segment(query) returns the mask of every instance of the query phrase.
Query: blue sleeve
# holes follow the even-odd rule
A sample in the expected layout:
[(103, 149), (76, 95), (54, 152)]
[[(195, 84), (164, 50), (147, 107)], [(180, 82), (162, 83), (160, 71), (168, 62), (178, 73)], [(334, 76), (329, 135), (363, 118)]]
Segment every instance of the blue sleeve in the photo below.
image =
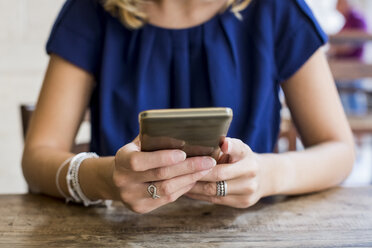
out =
[(63, 58), (73, 64), (96, 76), (101, 57), (103, 10), (98, 1), (92, 0), (67, 0), (58, 16), (51, 33), (46, 48), (48, 54), (53, 53)]
[(275, 45), (275, 60), (277, 71), (278, 81), (282, 82), (288, 79), (313, 55), (315, 51), (327, 42), (327, 37), (316, 20), (312, 12), (305, 2), (304, 0), (284, 0), (280, 1), (276, 1)]

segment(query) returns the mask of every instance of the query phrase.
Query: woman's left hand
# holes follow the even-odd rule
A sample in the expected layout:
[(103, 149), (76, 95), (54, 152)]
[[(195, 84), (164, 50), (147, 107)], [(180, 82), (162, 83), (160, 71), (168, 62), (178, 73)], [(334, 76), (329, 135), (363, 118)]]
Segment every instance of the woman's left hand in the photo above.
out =
[[(259, 165), (259, 154), (254, 153), (250, 148), (250, 147), (238, 139), (226, 138), (220, 147), (223, 154), (219, 159), (217, 164), (210, 173), (201, 179), (186, 195), (191, 198), (201, 200), (207, 201), (212, 203), (230, 206), (238, 208), (246, 208), (255, 204), (261, 197), (265, 196), (264, 181), (270, 180), (264, 176), (265, 172), (264, 166)], [(216, 196), (217, 188), (217, 181), (226, 181), (227, 185), (227, 196)]]

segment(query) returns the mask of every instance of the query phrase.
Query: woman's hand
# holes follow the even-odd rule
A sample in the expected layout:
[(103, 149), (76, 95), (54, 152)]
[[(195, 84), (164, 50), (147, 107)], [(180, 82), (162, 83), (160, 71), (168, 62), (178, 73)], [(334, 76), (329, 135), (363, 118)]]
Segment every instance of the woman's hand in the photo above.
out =
[[(225, 138), (225, 139), (221, 146), (221, 150), (223, 154), (220, 158), (216, 167), (206, 176), (199, 181), (195, 185), (186, 195), (191, 198), (201, 200), (207, 201), (212, 203), (226, 205), (238, 208), (246, 208), (255, 204), (259, 199), (265, 195), (265, 189), (264, 182), (270, 180), (264, 175), (265, 173), (264, 167), (259, 164), (259, 155), (255, 153), (244, 143), (241, 140), (229, 138)], [(219, 196), (216, 196), (217, 188), (216, 181), (226, 181), (227, 185), (227, 195), (223, 197)]]
[[(210, 157), (200, 157), (186, 158), (186, 154), (180, 150), (164, 150), (152, 152), (140, 152), (139, 139), (137, 138), (132, 142), (121, 148), (117, 153), (115, 157), (115, 163), (113, 173), (113, 180), (117, 193), (119, 199), (131, 210), (138, 213), (146, 213), (174, 201), (187, 192), (194, 186), (196, 182), (212, 171), (210, 170), (216, 165), (216, 161)], [(157, 192), (160, 198), (154, 199), (149, 195), (148, 188), (151, 182), (155, 185)]]

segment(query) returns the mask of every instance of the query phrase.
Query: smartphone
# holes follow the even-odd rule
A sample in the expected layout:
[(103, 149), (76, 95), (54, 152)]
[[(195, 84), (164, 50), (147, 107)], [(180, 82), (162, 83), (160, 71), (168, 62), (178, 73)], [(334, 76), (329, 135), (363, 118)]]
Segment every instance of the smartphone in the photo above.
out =
[(223, 139), (227, 134), (233, 115), (231, 108), (189, 108), (185, 109), (169, 109), (151, 110), (143, 111), (139, 115), (141, 151), (154, 151), (164, 149), (179, 149), (184, 150), (188, 157), (199, 156), (211, 156), (218, 159), (220, 151), (219, 146)]

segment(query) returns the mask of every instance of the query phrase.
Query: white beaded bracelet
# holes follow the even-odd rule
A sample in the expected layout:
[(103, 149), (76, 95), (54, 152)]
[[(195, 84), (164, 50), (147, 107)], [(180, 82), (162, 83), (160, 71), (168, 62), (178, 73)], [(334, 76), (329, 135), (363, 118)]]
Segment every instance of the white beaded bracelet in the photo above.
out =
[(84, 152), (76, 155), (71, 159), (70, 163), (66, 177), (66, 179), (68, 190), (74, 202), (82, 203), (81, 202), (86, 206), (99, 204), (103, 202), (102, 200), (92, 201), (86, 197), (82, 190), (80, 186), (78, 174), (81, 163), (86, 159), (91, 158), (98, 158), (98, 155), (95, 153), (88, 153)]
[(56, 185), (57, 189), (60, 194), (61, 195), (65, 198), (66, 202), (66, 203), (72, 200), (72, 198), (67, 196), (60, 187), (59, 181), (59, 177), (62, 169), (71, 161), (72, 157), (67, 159), (60, 165), (60, 166), (57, 171), (56, 176)]

